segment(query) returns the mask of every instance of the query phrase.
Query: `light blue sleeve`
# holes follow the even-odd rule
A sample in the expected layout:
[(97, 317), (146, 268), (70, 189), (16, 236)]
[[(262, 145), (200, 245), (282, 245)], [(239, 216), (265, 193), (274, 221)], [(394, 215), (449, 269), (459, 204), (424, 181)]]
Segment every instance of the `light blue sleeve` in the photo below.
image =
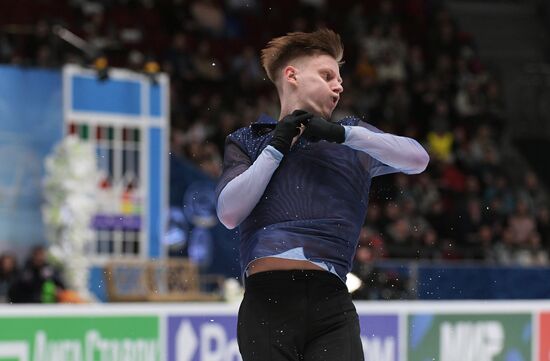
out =
[[(344, 126), (345, 130), (345, 140), (343, 144), (353, 149), (364, 152), (380, 162), (398, 171), (408, 174), (415, 174), (420, 173), (425, 170), (429, 162), (429, 156), (425, 149), (415, 140), (411, 138), (381, 132), (377, 128), (370, 126)], [(380, 170), (372, 176), (390, 173), (392, 171), (384, 170)]]
[(247, 217), (257, 204), (264, 192), (273, 174), (279, 165), (284, 155), (271, 146), (267, 146), (260, 154), (250, 167), (230, 181), (222, 190), (218, 198), (217, 205), (217, 215), (223, 225), (229, 229), (235, 228)]

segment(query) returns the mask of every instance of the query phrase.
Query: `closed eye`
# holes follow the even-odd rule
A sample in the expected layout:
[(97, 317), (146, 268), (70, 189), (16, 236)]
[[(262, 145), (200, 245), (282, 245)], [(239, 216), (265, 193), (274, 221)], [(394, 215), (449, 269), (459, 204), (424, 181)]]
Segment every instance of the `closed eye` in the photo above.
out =
[[(329, 70), (323, 70), (320, 72), (323, 79), (328, 82), (334, 79), (336, 75), (333, 71)], [(337, 81), (341, 84), (342, 82), (341, 78)]]

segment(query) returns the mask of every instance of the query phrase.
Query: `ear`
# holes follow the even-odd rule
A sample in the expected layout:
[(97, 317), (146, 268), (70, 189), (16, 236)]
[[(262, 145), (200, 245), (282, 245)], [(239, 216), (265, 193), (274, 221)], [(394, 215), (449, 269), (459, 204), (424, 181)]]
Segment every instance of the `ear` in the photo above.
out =
[(297, 84), (297, 79), (296, 74), (297, 76), (298, 70), (294, 66), (288, 65), (283, 70), (283, 76), (284, 80), (288, 82), (293, 84)]

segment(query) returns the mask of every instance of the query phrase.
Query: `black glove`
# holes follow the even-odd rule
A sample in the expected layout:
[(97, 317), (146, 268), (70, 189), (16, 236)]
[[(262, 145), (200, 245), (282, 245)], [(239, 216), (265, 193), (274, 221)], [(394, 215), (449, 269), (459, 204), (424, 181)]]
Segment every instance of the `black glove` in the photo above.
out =
[(314, 141), (321, 140), (325, 140), (330, 142), (343, 143), (345, 140), (345, 128), (341, 125), (334, 123), (328, 121), (323, 118), (319, 117), (312, 117), (307, 124), (305, 130), (303, 134), (307, 139)]
[(284, 155), (286, 155), (290, 149), (293, 138), (300, 133), (299, 127), (303, 124), (306, 125), (311, 117), (313, 116), (312, 114), (302, 110), (295, 110), (293, 113), (286, 116), (280, 120), (275, 128), (273, 137), (271, 141), (270, 145), (274, 147)]

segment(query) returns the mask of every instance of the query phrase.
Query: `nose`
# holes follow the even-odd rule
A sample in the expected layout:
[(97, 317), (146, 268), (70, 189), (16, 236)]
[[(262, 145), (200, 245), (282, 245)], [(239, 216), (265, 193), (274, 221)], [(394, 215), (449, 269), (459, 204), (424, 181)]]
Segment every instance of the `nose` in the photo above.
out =
[(336, 82), (334, 86), (333, 84), (332, 91), (333, 91), (338, 94), (342, 93), (343, 91), (343, 87), (341, 83), (337, 82)]

